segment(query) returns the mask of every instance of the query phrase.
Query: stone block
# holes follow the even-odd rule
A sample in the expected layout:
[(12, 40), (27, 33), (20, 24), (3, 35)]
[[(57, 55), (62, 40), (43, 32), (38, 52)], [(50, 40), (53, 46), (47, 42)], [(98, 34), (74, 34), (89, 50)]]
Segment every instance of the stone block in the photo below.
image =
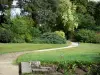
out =
[(30, 61), (31, 67), (32, 68), (40, 68), (41, 64), (41, 62), (39, 61), (32, 61), (31, 63)]
[(32, 73), (32, 71), (31, 66), (29, 62), (21, 62), (21, 72), (22, 74), (27, 73)]

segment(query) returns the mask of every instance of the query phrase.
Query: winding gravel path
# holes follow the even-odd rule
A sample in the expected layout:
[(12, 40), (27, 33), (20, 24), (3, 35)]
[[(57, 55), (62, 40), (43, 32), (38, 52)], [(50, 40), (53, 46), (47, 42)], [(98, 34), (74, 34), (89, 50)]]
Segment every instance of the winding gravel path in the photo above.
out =
[(68, 48), (77, 47), (78, 45), (78, 43), (72, 42), (72, 44), (70, 45), (71, 46), (58, 48), (46, 49), (33, 51), (29, 51), (21, 52), (11, 53), (0, 55), (0, 75), (19, 75), (19, 72), (18, 65), (13, 65), (12, 62), (17, 59), (17, 57), (21, 55), (26, 53), (37, 52), (51, 51), (56, 50), (67, 49)]

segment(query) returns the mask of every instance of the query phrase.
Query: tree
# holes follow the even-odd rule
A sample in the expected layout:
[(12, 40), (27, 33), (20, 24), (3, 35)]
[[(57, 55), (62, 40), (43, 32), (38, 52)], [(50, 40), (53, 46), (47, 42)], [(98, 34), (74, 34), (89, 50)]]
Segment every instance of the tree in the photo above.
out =
[(91, 29), (89, 30), (95, 29), (93, 28), (97, 25), (94, 23), (96, 23), (94, 19), (94, 17), (89, 14), (78, 14), (79, 22), (78, 30), (79, 29), (84, 29), (82, 28), (87, 29)]
[(98, 2), (96, 6), (95, 12), (95, 16), (96, 24), (100, 26), (100, 2)]
[(57, 2), (59, 1), (55, 0), (30, 0), (28, 1), (24, 0), (24, 3), (26, 3), (22, 5), (26, 5), (22, 7), (24, 7), (24, 12), (32, 13), (31, 14), (32, 18), (34, 19), (38, 27), (44, 32), (51, 31), (54, 26), (56, 25), (57, 11)]
[(11, 7), (12, 0), (0, 0), (0, 12), (1, 10), (0, 15), (1, 13), (0, 18), (0, 24), (3, 23), (8, 19), (11, 19), (9, 18), (4, 18), (7, 16), (5, 14), (9, 15), (8, 14), (7, 12)]
[(76, 7), (77, 13), (81, 13), (84, 14), (82, 13), (87, 13), (87, 10), (88, 0), (71, 0), (74, 5), (75, 3)]
[(88, 3), (87, 10), (90, 15), (94, 16), (95, 15), (96, 3), (97, 2), (93, 2), (91, 1), (89, 2)]
[(12, 33), (11, 30), (7, 29), (9, 30), (2, 28), (0, 28), (0, 42), (4, 43), (8, 43), (11, 42), (13, 35), (12, 37)]
[(10, 28), (13, 33), (14, 38), (13, 38), (12, 42), (27, 42), (28, 40), (28, 42), (32, 40), (32, 37), (31, 30), (33, 27), (34, 23), (32, 19), (28, 17), (17, 17), (11, 20), (11, 27)]
[(69, 39), (70, 38), (71, 39), (73, 35), (72, 35), (76, 27), (77, 29), (78, 25), (78, 21), (77, 23), (78, 17), (76, 15), (76, 6), (73, 4), (72, 4), (70, 0), (60, 0), (59, 8), (60, 10), (60, 16), (61, 14), (62, 21), (64, 28), (65, 33), (67, 33)]
[(78, 25), (77, 19), (79, 18), (77, 18), (75, 13), (76, 9), (75, 5), (74, 5), (68, 0), (60, 0), (60, 6), (59, 4), (60, 9), (60, 13), (64, 27), (65, 27), (65, 31), (74, 31), (75, 27), (76, 29)]
[(74, 4), (79, 5), (81, 4), (82, 5), (86, 7), (88, 2), (88, 0), (71, 0)]

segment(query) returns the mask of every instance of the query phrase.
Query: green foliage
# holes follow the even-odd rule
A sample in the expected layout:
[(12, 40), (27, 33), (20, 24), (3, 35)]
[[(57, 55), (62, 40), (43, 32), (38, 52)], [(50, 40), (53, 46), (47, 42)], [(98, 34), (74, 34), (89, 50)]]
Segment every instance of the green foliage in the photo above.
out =
[(89, 0), (71, 0), (73, 3), (78, 4), (84, 5), (86, 8), (88, 1)]
[(86, 13), (87, 11), (86, 7), (82, 5), (77, 5), (77, 10), (76, 8), (77, 11), (75, 12), (80, 13)]
[[(58, 8), (57, 3), (59, 1), (55, 0), (49, 0), (51, 1), (47, 0), (30, 0), (30, 2), (27, 2), (26, 0), (24, 8), (26, 12), (27, 10), (30, 14), (31, 12), (32, 17), (35, 21), (37, 24), (38, 25), (40, 25), (38, 27), (42, 28), (40, 29), (45, 31), (42, 32), (46, 32), (49, 31), (44, 29), (48, 29), (52, 30), (52, 26), (53, 28), (56, 23), (57, 13), (57, 6)], [(43, 26), (40, 26), (41, 24)]]
[(29, 28), (31, 28), (33, 23), (31, 22), (33, 22), (30, 18), (22, 17), (19, 17), (12, 19), (12, 24), (11, 29), (14, 33), (19, 34), (26, 34), (24, 33), (29, 32)]
[(95, 10), (95, 15), (94, 15), (96, 22), (97, 25), (100, 26), (100, 3), (99, 1), (96, 5)]
[(79, 13), (83, 13), (81, 14), (86, 13), (87, 13), (87, 10), (88, 0), (71, 0), (73, 3), (74, 4), (78, 7), (76, 7), (76, 12)]
[(40, 37), (41, 33), (41, 30), (40, 32), (39, 28), (34, 27), (30, 29), (32, 30), (31, 31), (32, 37), (36, 37), (34, 38), (39, 37)]
[(62, 19), (62, 21), (64, 25), (65, 31), (74, 31), (75, 27), (76, 29), (78, 25), (77, 19), (78, 20), (76, 16), (75, 17), (76, 13), (75, 15), (76, 11), (76, 6), (72, 4), (70, 0), (60, 0), (59, 8), (61, 17)]
[(64, 32), (60, 31), (60, 34), (59, 31), (55, 32), (51, 32), (45, 33), (39, 36), (35, 37), (34, 36), (32, 42), (34, 43), (47, 44), (65, 44), (66, 42), (65, 36)]
[(88, 2), (87, 10), (90, 15), (94, 16), (95, 14), (96, 2), (95, 2), (89, 1), (91, 2)]
[(78, 14), (79, 22), (79, 27), (77, 28), (81, 29), (85, 28), (83, 29), (92, 29), (90, 30), (94, 29), (95, 25), (96, 27), (94, 17), (88, 14), (83, 15), (85, 14)]
[(95, 34), (95, 32), (90, 30), (84, 29), (82, 29), (78, 31), (76, 35), (76, 40), (82, 42), (86, 42), (90, 43), (94, 42)]
[(63, 38), (65, 38), (65, 33), (62, 31), (55, 31), (56, 34)]
[(13, 0), (0, 0), (0, 4), (4, 4), (8, 5), (12, 3)]
[(11, 20), (12, 24), (11, 23), (11, 28), (10, 28), (13, 33), (14, 37), (12, 41), (13, 42), (17, 43), (20, 42), (18, 43), (27, 42), (31, 42), (32, 40), (31, 29), (33, 28), (34, 22), (31, 18), (27, 17), (19, 17), (15, 18)]
[(16, 43), (25, 43), (25, 36), (24, 35), (14, 34), (14, 37), (11, 42)]
[(100, 32), (100, 26), (96, 26), (93, 28), (96, 32)]
[(95, 37), (94, 42), (96, 43), (100, 43), (100, 33), (96, 34)]
[(28, 33), (26, 33), (25, 36), (25, 42), (30, 43), (32, 42), (32, 35)]
[(7, 29), (0, 28), (0, 42), (3, 43), (7, 43), (11, 42), (13, 35), (12, 37), (12, 32), (9, 30), (5, 30)]
[(73, 75), (75, 75), (76, 71), (78, 75), (79, 74), (82, 74), (80, 73), (82, 72), (77, 72), (77, 70), (77, 69), (82, 70), (85, 75), (99, 75), (100, 73), (100, 69), (99, 71), (100, 67), (100, 64), (94, 63), (83, 62), (79, 62), (75, 61), (75, 62), (66, 63), (62, 64), (64, 63), (59, 63), (58, 68), (58, 70), (64, 70), (65, 73), (67, 70), (67, 73), (63, 75), (68, 75), (66, 74), (70, 75), (68, 74)]
[(66, 43), (66, 39), (60, 36), (55, 33), (51, 33), (47, 32), (49, 33), (44, 33), (41, 37), (41, 39), (44, 39), (46, 43), (57, 44), (65, 44)]
[(88, 75), (99, 75), (100, 73), (100, 64), (91, 64), (88, 66), (89, 70), (87, 74)]
[[(55, 33), (55, 34), (65, 39), (66, 36), (68, 40), (69, 39), (74, 39), (73, 35), (74, 31), (81, 29), (93, 30), (97, 32), (100, 32), (100, 9), (99, 11), (100, 6), (100, 2), (96, 3), (97, 2), (88, 2), (88, 0), (28, 0), (18, 0), (18, 6), (19, 6), (23, 9), (22, 12), (22, 16), (21, 16), (14, 18), (10, 18), (10, 9), (5, 6), (5, 4), (9, 5), (9, 7), (10, 7), (13, 0), (8, 0), (8, 2), (5, 0), (1, 0), (0, 3), (0, 10), (2, 15), (0, 15), (0, 27), (5, 29), (8, 30), (12, 30), (10, 31), (14, 34), (11, 34), (15, 37), (10, 41), (15, 42), (39, 42), (48, 43), (48, 39), (43, 39), (39, 36), (44, 33), (57, 31)], [(65, 32), (66, 33), (64, 33), (58, 30), (61, 30)], [(25, 14), (25, 13), (28, 13), (26, 17)], [(95, 42), (96, 42), (95, 38), (94, 41)], [(90, 41), (88, 40), (88, 42), (92, 42)], [(78, 28), (77, 30), (75, 29)], [(81, 39), (80, 37), (79, 39)]]
[(37, 44), (48, 44), (48, 43), (45, 39), (41, 39), (40, 37), (36, 38), (33, 38), (32, 43)]

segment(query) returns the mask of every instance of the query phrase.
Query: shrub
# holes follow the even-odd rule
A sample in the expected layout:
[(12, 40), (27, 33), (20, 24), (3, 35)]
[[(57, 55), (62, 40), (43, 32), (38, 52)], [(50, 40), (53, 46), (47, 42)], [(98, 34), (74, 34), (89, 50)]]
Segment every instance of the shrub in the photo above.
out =
[(33, 27), (31, 30), (32, 36), (35, 37), (39, 37), (41, 35), (41, 31), (37, 28)]
[(93, 29), (98, 32), (100, 32), (100, 26), (95, 26)]
[(20, 35), (16, 34), (18, 35), (14, 35), (14, 37), (12, 41), (14, 43), (24, 43), (25, 41), (25, 36), (24, 35)]
[(65, 33), (62, 31), (55, 31), (55, 33), (63, 38), (65, 38)]
[(95, 37), (94, 42), (96, 43), (100, 43), (100, 34), (96, 34)]
[(23, 17), (18, 17), (13, 19), (12, 20), (12, 24), (11, 29), (14, 33), (19, 34), (25, 34), (28, 30), (29, 32), (29, 29), (32, 25), (28, 22), (30, 22), (27, 18)]
[(39, 38), (33, 38), (32, 42), (35, 44), (45, 44), (46, 42), (46, 40), (42, 39), (38, 37)]
[(93, 43), (95, 38), (95, 32), (90, 30), (84, 29), (82, 29), (78, 31), (75, 36), (77, 41), (90, 43)]
[(29, 42), (28, 43), (32, 42), (32, 36), (28, 33), (26, 34), (25, 35), (25, 42)]
[(14, 37), (12, 41), (12, 42), (17, 43), (31, 42), (32, 40), (31, 29), (33, 28), (34, 22), (31, 18), (27, 17), (17, 17), (11, 20), (12, 24), (11, 28), (10, 28), (12, 31), (14, 35)]
[(12, 32), (9, 30), (4, 29), (0, 29), (0, 42), (5, 43), (7, 43), (11, 42), (12, 38)]
[(47, 32), (49, 33), (44, 33), (41, 37), (41, 39), (45, 40), (45, 43), (56, 44), (65, 44), (66, 43), (66, 39), (64, 38), (63, 38), (55, 33), (53, 33)]

